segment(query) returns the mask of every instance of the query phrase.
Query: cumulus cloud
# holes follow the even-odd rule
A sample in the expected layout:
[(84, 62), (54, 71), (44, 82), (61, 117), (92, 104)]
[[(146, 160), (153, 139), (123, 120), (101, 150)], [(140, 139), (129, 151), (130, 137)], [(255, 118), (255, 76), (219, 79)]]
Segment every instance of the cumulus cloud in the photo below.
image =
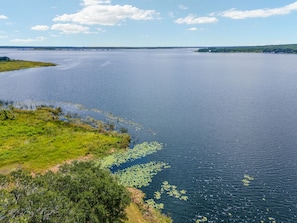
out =
[(0, 19), (8, 19), (8, 17), (4, 15), (0, 15)]
[(24, 43), (39, 42), (43, 41), (46, 39), (43, 37), (37, 37), (35, 38), (21, 39), (14, 39), (10, 40), (11, 42), (18, 43)]
[(197, 28), (196, 27), (192, 27), (192, 28), (187, 29), (190, 31), (197, 31)]
[(89, 28), (84, 26), (75, 24), (66, 23), (64, 24), (56, 24), (52, 25), (51, 29), (54, 30), (58, 30), (63, 32), (61, 33), (68, 34), (85, 33), (89, 33)]
[(197, 24), (214, 23), (218, 21), (219, 20), (215, 17), (197, 17), (192, 14), (188, 15), (188, 16), (184, 18), (180, 18), (176, 20), (175, 19), (175, 23), (180, 24)]
[(297, 2), (294, 2), (294, 3), (281, 7), (277, 8), (265, 9), (245, 10), (241, 10), (231, 9), (223, 12), (219, 14), (221, 16), (233, 19), (241, 19), (252, 18), (267, 17), (279, 15), (283, 15), (288, 14), (294, 11), (297, 11)]
[(103, 2), (107, 3), (110, 1), (94, 0), (84, 0), (85, 7), (77, 13), (71, 14), (66, 14), (58, 16), (53, 19), (54, 22), (69, 22), (78, 23), (82, 25), (103, 25), (110, 26), (118, 24), (123, 21), (128, 19), (135, 20), (153, 20), (158, 13), (154, 10), (144, 10), (134, 7), (130, 5), (105, 5), (101, 3)]
[(31, 30), (41, 31), (45, 31), (49, 29), (50, 27), (46, 25), (36, 25), (38, 26), (31, 27)]

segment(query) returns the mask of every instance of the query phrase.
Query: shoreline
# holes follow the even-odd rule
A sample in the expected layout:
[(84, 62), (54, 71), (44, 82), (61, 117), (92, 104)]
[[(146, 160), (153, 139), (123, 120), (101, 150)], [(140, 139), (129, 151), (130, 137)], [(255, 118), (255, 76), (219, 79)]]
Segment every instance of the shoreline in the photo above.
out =
[(289, 44), (287, 45), (276, 45), (256, 46), (243, 46), (217, 47), (203, 47), (199, 48), (196, 52), (205, 53), (258, 53), (279, 54), (297, 54), (297, 44)]
[(29, 61), (21, 60), (10, 60), (10, 59), (6, 61), (0, 61), (0, 72), (5, 72), (19, 70), (32, 68), (45, 67), (56, 66), (56, 64), (48, 62)]
[[(11, 171), (28, 170), (33, 178), (51, 172), (58, 175), (60, 171), (60, 166), (69, 165), (76, 162), (91, 163), (100, 157), (104, 157), (117, 151), (125, 151), (130, 141), (130, 136), (126, 133), (120, 133), (108, 130), (104, 124), (97, 120), (98, 128), (91, 126), (76, 119), (68, 122), (58, 120), (61, 113), (61, 108), (42, 107), (32, 110), (17, 109), (10, 105), (6, 105), (2, 102), (0, 105), (0, 135), (5, 139), (0, 148), (0, 155), (7, 154), (5, 160), (0, 160), (2, 164), (0, 168), (0, 176), (9, 176)], [(144, 201), (145, 194), (141, 190), (134, 188), (128, 190), (132, 201), (126, 208), (126, 212), (128, 219), (124, 223), (134, 223), (141, 222), (145, 223), (154, 222), (161, 222), (168, 223), (173, 221), (170, 218), (162, 214), (159, 210), (149, 207)], [(90, 145), (90, 141), (94, 142), (98, 136), (101, 140), (106, 141), (106, 145), (102, 144)], [(99, 152), (91, 150), (94, 148), (104, 147), (104, 150)], [(51, 153), (58, 153), (61, 149), (61, 155), (52, 156)], [(71, 155), (74, 150), (78, 151), (77, 155)], [(0, 190), (11, 190), (2, 186)], [(65, 150), (62, 148), (65, 143)], [(61, 159), (62, 154), (66, 155)], [(53, 152), (51, 148), (56, 148)], [(85, 150), (82, 146), (87, 147)], [(38, 157), (37, 161), (34, 157)]]

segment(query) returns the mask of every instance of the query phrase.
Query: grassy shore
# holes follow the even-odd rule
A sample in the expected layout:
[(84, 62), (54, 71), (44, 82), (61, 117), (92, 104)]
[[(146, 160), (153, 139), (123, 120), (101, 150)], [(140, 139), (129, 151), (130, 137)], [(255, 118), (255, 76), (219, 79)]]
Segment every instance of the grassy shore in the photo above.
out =
[(14, 170), (19, 168), (23, 168), (33, 172), (42, 172), (56, 165), (67, 161), (84, 157), (93, 157), (98, 158), (106, 155), (114, 151), (127, 148), (130, 139), (128, 134), (119, 134), (115, 132), (107, 132), (104, 128), (103, 123), (99, 128), (94, 128), (77, 120), (69, 123), (58, 120), (59, 109), (42, 107), (34, 111), (22, 110), (17, 109), (9, 110), (2, 110), (0, 116), (0, 138), (2, 139), (0, 143), (0, 173), (6, 172), (10, 170)]
[(57, 65), (53, 63), (41, 62), (30, 61), (18, 60), (11, 60), (7, 61), (1, 61), (0, 64), (0, 72), (10, 71), (24, 69), (38, 67), (44, 67), (53, 66)]
[[(11, 107), (5, 108), (0, 105), (0, 174), (8, 175), (11, 171), (22, 170), (26, 170), (30, 172), (34, 175), (39, 173), (44, 174), (49, 170), (58, 171), (60, 164), (67, 163), (77, 160), (89, 161), (104, 157), (117, 151), (125, 151), (129, 145), (130, 135), (108, 130), (108, 126), (99, 121), (91, 120), (91, 125), (79, 119), (73, 119), (69, 117), (67, 121), (62, 121), (58, 118), (61, 116), (61, 109), (57, 108), (44, 107), (40, 107), (35, 110), (22, 110)], [(126, 209), (128, 219), (124, 223), (137, 223), (141, 222), (146, 223), (150, 222), (161, 223), (172, 222), (171, 219), (163, 215), (158, 211), (153, 209), (148, 206), (143, 201), (144, 194), (140, 191), (130, 187), (129, 192), (132, 201)]]

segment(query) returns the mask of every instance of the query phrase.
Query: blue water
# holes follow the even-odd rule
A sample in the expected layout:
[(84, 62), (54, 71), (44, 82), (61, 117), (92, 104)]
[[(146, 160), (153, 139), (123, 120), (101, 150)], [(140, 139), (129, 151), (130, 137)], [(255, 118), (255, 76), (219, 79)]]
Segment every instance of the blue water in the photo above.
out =
[[(59, 66), (0, 73), (0, 99), (4, 100), (25, 101), (30, 104), (37, 101), (48, 102), (58, 102), (66, 104), (80, 104), (89, 109), (98, 109), (141, 124), (144, 130), (131, 132), (135, 141), (139, 142), (156, 140), (164, 144), (164, 149), (157, 153), (148, 157), (149, 160), (168, 162), (172, 167), (158, 174), (150, 186), (143, 188), (148, 198), (152, 198), (155, 191), (160, 190), (160, 186), (165, 180), (181, 189), (187, 190), (188, 201), (182, 201), (169, 197), (162, 197), (161, 201), (165, 204), (164, 212), (170, 215), (178, 223), (194, 222), (207, 216), (207, 222), (265, 222), (297, 222), (297, 55), (247, 54), (206, 54), (196, 53), (191, 49), (145, 50), (79, 51), (24, 51), (1, 49), (0, 54), (16, 59), (21, 59), (56, 62)], [(248, 186), (244, 186), (242, 181), (245, 174), (253, 177)]]

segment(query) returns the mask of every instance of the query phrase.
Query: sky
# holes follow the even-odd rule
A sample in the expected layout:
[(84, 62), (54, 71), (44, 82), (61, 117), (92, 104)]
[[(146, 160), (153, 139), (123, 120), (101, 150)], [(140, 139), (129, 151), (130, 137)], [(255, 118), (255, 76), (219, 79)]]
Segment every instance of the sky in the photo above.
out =
[(182, 47), (213, 46), (243, 46), (297, 43), (297, 1), (291, 0), (0, 0), (0, 46), (50, 46), (121, 47), (155, 47), (178, 46)]

